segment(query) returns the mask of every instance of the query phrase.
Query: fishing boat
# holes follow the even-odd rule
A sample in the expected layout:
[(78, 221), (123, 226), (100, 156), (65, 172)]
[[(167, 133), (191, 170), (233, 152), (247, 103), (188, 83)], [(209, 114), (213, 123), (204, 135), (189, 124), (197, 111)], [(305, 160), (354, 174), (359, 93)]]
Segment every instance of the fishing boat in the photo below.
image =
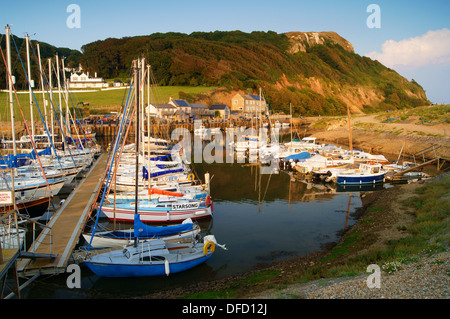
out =
[(336, 184), (346, 185), (371, 184), (379, 183), (383, 183), (386, 172), (383, 168), (381, 164), (360, 164), (358, 169), (354, 169), (344, 170), (336, 174)]
[(141, 240), (148, 240), (160, 238), (166, 241), (177, 240), (184, 238), (194, 238), (199, 234), (200, 230), (199, 225), (194, 223), (191, 219), (184, 220), (181, 224), (175, 225), (151, 226), (144, 224), (140, 219), (140, 215), (136, 213), (134, 221), (133, 228), (122, 230), (113, 230), (100, 232), (96, 232), (93, 237), (91, 233), (83, 233), (84, 239), (92, 245), (90, 246), (95, 248), (102, 247), (122, 247), (133, 244), (136, 233)]

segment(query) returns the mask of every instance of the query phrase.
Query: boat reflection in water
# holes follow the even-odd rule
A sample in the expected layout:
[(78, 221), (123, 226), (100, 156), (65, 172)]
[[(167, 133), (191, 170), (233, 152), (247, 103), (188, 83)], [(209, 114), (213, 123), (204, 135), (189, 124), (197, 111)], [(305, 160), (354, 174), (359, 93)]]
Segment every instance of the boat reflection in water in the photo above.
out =
[[(241, 163), (192, 163), (193, 169), (199, 177), (208, 172), (211, 177), (211, 193), (214, 198), (214, 212), (213, 217), (198, 220), (201, 236), (213, 234), (222, 242), (226, 243), (227, 251), (216, 249), (214, 257), (192, 269), (169, 276), (141, 278), (106, 278), (98, 277), (85, 267), (82, 268), (82, 276), (81, 289), (74, 291), (66, 288), (65, 277), (58, 285), (58, 289), (47, 290), (34, 284), (28, 291), (28, 297), (66, 298), (81, 297), (113, 298), (141, 296), (186, 286), (203, 281), (208, 281), (235, 275), (284, 259), (320, 251), (327, 244), (337, 242), (346, 228), (350, 227), (356, 222), (358, 210), (363, 206), (358, 192), (367, 190), (357, 186), (350, 188), (346, 185), (343, 192), (331, 186), (319, 183), (315, 184), (300, 181), (283, 172), (276, 174), (261, 174), (258, 165), (240, 164)], [(113, 221), (102, 217), (98, 224), (103, 228), (112, 228)], [(132, 224), (125, 222), (117, 222), (117, 228), (132, 228)]]

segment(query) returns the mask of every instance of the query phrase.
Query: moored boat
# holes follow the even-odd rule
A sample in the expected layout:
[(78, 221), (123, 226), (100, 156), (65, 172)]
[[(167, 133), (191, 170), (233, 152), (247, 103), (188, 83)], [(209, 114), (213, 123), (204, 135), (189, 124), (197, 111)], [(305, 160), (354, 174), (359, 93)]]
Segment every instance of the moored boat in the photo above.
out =
[(210, 259), (215, 250), (216, 242), (214, 236), (204, 236), (203, 242), (196, 242), (195, 240), (187, 242), (169, 243), (161, 239), (145, 241), (140, 241), (135, 245), (130, 245), (123, 249), (115, 250), (95, 255), (88, 255), (84, 262), (90, 270), (100, 277), (128, 277), (161, 276), (185, 271), (203, 263)]
[[(205, 201), (184, 199), (174, 200), (170, 198), (166, 200), (160, 198), (156, 199), (139, 201), (138, 207), (138, 211), (141, 216), (141, 220), (144, 222), (163, 223), (168, 222), (181, 222), (188, 218), (197, 219), (211, 216), (213, 211), (212, 202), (210, 199)], [(114, 205), (103, 205), (101, 211), (111, 220), (115, 219), (119, 221), (133, 221), (136, 208), (134, 202), (130, 202), (128, 203), (122, 203)]]
[(181, 224), (175, 225), (153, 226), (146, 225), (140, 221), (140, 214), (136, 214), (133, 226), (134, 228), (122, 230), (115, 230), (99, 232), (95, 232), (94, 236), (90, 233), (83, 233), (84, 238), (93, 248), (104, 247), (124, 247), (133, 243), (135, 236), (137, 236), (142, 240), (150, 240), (160, 238), (167, 241), (172, 240), (178, 240), (184, 238), (194, 238), (200, 233), (200, 227), (190, 219), (184, 220)]
[(359, 184), (369, 184), (380, 183), (384, 182), (384, 178), (386, 173), (381, 164), (360, 164), (359, 168), (356, 169), (344, 170), (336, 174), (336, 183), (344, 185)]

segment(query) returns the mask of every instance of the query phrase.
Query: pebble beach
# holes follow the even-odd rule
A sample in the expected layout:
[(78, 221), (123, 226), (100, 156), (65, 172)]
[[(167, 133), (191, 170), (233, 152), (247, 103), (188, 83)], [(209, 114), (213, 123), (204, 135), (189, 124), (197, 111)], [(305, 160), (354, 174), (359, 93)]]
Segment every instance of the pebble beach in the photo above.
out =
[(361, 276), (318, 280), (304, 284), (299, 284), (290, 286), (282, 290), (267, 292), (254, 297), (261, 299), (379, 299), (450, 299), (449, 289), (450, 277), (450, 252), (445, 252), (429, 256), (420, 258), (416, 261), (389, 267), (388, 271), (384, 270), (382, 265), (380, 265), (380, 287), (369, 288), (367, 282), (370, 273)]

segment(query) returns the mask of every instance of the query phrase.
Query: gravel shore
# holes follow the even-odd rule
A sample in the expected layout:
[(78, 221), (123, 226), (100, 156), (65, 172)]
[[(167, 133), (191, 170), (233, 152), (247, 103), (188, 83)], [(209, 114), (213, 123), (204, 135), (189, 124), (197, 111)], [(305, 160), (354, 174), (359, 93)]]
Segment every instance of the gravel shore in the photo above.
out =
[(379, 265), (381, 270), (380, 275), (380, 288), (368, 288), (367, 280), (371, 273), (355, 277), (316, 280), (305, 284), (299, 284), (290, 286), (282, 290), (270, 291), (252, 297), (258, 299), (450, 299), (449, 289), (450, 277), (450, 253), (446, 252), (433, 255), (429, 257), (423, 257), (414, 262), (403, 264), (399, 264), (396, 271), (389, 273), (384, 270), (383, 265)]

